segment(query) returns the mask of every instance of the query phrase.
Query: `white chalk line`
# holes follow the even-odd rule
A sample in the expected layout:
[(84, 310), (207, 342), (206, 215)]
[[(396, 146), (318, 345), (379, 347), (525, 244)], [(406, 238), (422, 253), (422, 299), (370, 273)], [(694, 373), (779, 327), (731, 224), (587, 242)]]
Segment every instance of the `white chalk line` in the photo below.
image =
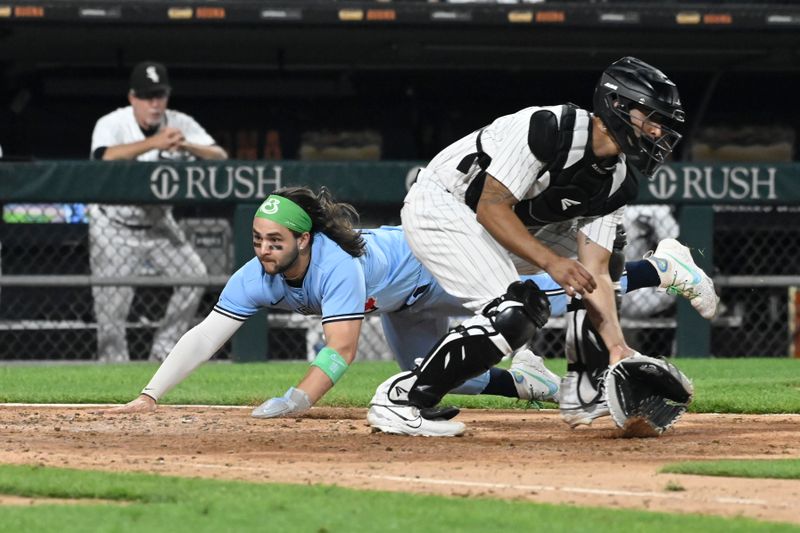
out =
[[(605, 496), (617, 496), (684, 500), (688, 497), (693, 500), (697, 499), (697, 494), (685, 495), (672, 492), (666, 493), (647, 491), (639, 491), (562, 486), (499, 483), (429, 478), (425, 478), (384, 475), (365, 475), (357, 474), (353, 477), (420, 484), (475, 488), (513, 490), (527, 492), (561, 492), (579, 494), (587, 494)], [(707, 499), (713, 502), (723, 504), (744, 505), (788, 508), (794, 506), (785, 502), (774, 502), (758, 499), (718, 496)], [(271, 468), (203, 463), (169, 462), (174, 465), (213, 469), (233, 469), (254, 472), (271, 472)]]
[[(71, 404), (70, 403), (60, 404), (28, 403), (0, 403), (0, 408), (12, 407), (33, 408), (110, 408), (122, 406), (126, 404), (91, 404), (87, 403)], [(169, 404), (159, 404), (160, 408), (197, 409), (253, 409), (253, 406), (217, 405), (191, 404), (181, 404), (177, 405)]]
[[(523, 491), (539, 491), (560, 492), (612, 496), (622, 496), (648, 498), (657, 498), (682, 500), (686, 499), (685, 495), (674, 493), (664, 493), (648, 491), (639, 491), (587, 488), (581, 487), (537, 485), (524, 485), (500, 483), (452, 480), (442, 479), (379, 475), (370, 475), (365, 477), (382, 480), (424, 484), (460, 486), (478, 488), (509, 489)], [(710, 497), (709, 500), (717, 503), (730, 504), (781, 507), (792, 507), (790, 503), (780, 502), (770, 502), (766, 500), (729, 497)], [(687, 495), (693, 500), (697, 500), (697, 495)]]
[[(112, 408), (126, 404), (112, 404), (106, 403), (102, 404), (90, 403), (0, 403), (0, 408), (7, 408), (19, 407), (26, 408)], [(688, 413), (693, 417), (777, 417), (800, 418), (800, 413), (766, 413), (762, 414), (754, 413)], [(255, 406), (192, 404), (159, 404), (160, 408), (195, 409), (253, 409)], [(546, 413), (550, 414), (558, 412), (558, 408), (546, 408), (533, 411), (518, 411), (522, 415), (527, 415), (539, 413)], [(470, 409), (463, 409), (464, 416), (470, 416)], [(474, 411), (478, 413), (491, 412), (487, 410), (482, 409)], [(335, 407), (326, 406), (327, 410)], [(352, 409), (347, 406), (341, 409)]]

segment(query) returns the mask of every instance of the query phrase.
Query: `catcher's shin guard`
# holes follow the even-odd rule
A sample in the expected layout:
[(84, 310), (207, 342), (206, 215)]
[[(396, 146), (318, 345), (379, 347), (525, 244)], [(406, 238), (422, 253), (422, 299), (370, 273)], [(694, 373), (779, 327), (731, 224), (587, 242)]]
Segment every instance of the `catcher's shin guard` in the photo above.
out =
[(579, 299), (574, 299), (567, 305), (567, 327), (565, 343), (565, 352), (568, 364), (568, 371), (583, 371), (589, 375), (594, 386), (599, 378), (601, 373), (608, 368), (610, 357), (609, 351), (602, 338), (596, 330), (589, 317), (583, 301)]
[(414, 371), (417, 380), (407, 379), (406, 383), (410, 386), (407, 399), (411, 405), (422, 408), (434, 407), (444, 395), (467, 380), (481, 374), (498, 363), (505, 356), (528, 343), (549, 318), (550, 310), (548, 299), (533, 281), (513, 282), (505, 294), (489, 303), (480, 314), (469, 319), (459, 326), (450, 330), (444, 338), (437, 343), (431, 351)]

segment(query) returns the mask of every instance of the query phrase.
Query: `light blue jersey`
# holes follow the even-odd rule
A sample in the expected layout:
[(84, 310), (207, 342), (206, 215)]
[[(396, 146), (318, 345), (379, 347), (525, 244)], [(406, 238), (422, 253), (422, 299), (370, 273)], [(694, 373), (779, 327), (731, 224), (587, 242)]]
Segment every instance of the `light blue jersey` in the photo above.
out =
[(360, 261), (343, 251), (338, 245), (322, 234), (316, 233), (313, 240), (310, 263), (301, 287), (291, 287), (282, 275), (268, 275), (256, 256), (240, 268), (228, 281), (214, 310), (226, 316), (239, 320), (245, 320), (263, 308), (288, 310), (302, 314), (322, 316), (323, 322), (339, 320), (363, 319), (366, 288), (364, 269)]
[[(214, 310), (228, 317), (243, 321), (263, 308), (281, 309), (308, 315), (320, 316), (323, 324), (334, 321), (361, 319), (368, 313), (380, 314), (387, 341), (402, 369), (414, 367), (414, 358), (425, 356), (435, 342), (448, 331), (450, 317), (469, 316), (473, 313), (462, 305), (459, 300), (446, 293), (414, 256), (406, 242), (401, 226), (385, 226), (361, 231), (366, 245), (366, 254), (355, 259), (322, 233), (315, 233), (311, 250), (311, 260), (301, 287), (288, 286), (282, 275), (268, 275), (255, 257), (234, 273), (226, 285)], [(567, 298), (563, 290), (546, 274), (521, 277), (533, 280), (549, 296), (553, 316), (563, 315), (566, 310)]]
[(307, 315), (321, 316), (323, 323), (340, 320), (362, 319), (365, 313), (394, 311), (411, 305), (432, 286), (433, 278), (414, 257), (407, 245), (401, 227), (384, 227), (374, 230), (363, 230), (362, 234), (366, 243), (366, 254), (357, 258), (352, 257), (324, 234), (314, 234), (310, 263), (301, 287), (291, 287), (281, 275), (270, 275), (265, 272), (257, 257), (250, 260), (233, 275), (226, 285), (215, 308), (217, 312), (238, 320), (245, 320), (263, 308), (283, 309)]

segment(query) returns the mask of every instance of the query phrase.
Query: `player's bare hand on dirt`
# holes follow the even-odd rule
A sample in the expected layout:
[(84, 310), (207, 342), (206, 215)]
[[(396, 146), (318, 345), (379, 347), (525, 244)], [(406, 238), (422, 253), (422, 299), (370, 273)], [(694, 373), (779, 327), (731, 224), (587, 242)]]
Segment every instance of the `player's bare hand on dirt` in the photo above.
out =
[(558, 257), (551, 264), (547, 266), (546, 270), (557, 283), (564, 288), (567, 294), (571, 296), (593, 292), (596, 287), (596, 283), (593, 277), (581, 263), (573, 259)]
[(156, 401), (149, 396), (143, 394), (138, 397), (127, 404), (99, 411), (98, 414), (109, 414), (107, 415), (122, 414), (149, 413), (156, 411), (157, 406)]
[(154, 149), (170, 151), (180, 149), (181, 144), (185, 142), (185, 137), (180, 129), (172, 127), (165, 127), (150, 138)]

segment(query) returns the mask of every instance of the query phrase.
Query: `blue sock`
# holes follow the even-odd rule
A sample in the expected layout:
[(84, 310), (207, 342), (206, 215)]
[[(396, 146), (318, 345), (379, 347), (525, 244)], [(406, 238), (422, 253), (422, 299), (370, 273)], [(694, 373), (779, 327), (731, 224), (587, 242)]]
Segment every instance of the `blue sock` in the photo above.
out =
[(519, 398), (518, 393), (512, 377), (508, 370), (493, 367), (489, 370), (490, 376), (489, 382), (481, 393), (482, 394), (501, 396), (512, 398)]
[(639, 260), (638, 261), (626, 262), (625, 267), (627, 274), (627, 288), (626, 292), (630, 292), (640, 288), (651, 287), (658, 287), (660, 284), (660, 278), (656, 269), (648, 260)]
[(449, 392), (452, 394), (477, 395), (483, 393), (490, 380), (490, 372), (487, 371), (476, 377), (470, 379)]

